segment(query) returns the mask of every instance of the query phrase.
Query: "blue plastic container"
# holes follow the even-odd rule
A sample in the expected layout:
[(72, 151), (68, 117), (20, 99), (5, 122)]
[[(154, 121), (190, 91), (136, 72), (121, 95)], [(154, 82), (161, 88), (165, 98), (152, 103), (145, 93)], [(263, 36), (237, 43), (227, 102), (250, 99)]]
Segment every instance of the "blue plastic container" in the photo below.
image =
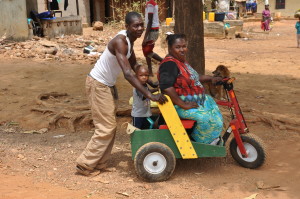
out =
[(221, 12), (217, 13), (216, 11), (215, 16), (215, 21), (224, 21), (225, 17), (225, 12)]

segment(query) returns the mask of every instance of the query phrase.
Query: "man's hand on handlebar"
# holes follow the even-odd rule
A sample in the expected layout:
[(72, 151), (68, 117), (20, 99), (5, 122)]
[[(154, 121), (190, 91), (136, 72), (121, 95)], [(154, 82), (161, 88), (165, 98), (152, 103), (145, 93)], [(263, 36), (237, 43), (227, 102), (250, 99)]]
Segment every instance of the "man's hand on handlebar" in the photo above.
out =
[(163, 104), (168, 101), (167, 99), (163, 94), (159, 93), (157, 94), (152, 94), (150, 98), (150, 100), (157, 102), (160, 102), (158, 103)]

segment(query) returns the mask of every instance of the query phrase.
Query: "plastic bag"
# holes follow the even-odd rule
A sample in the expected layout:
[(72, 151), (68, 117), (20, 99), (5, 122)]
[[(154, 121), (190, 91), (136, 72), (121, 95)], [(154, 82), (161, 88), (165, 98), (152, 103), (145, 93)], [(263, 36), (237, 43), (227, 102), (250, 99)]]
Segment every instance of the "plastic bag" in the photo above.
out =
[(230, 24), (229, 23), (225, 23), (224, 26), (225, 29), (229, 29), (230, 28)]
[(264, 22), (261, 22), (261, 29), (264, 30), (265, 29), (264, 26)]

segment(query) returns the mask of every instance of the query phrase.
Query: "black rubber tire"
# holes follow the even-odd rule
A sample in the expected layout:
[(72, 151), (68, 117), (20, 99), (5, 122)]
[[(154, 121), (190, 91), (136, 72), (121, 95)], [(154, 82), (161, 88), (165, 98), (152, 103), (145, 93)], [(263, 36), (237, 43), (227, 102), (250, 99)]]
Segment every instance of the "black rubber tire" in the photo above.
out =
[(267, 155), (266, 152), (265, 146), (262, 140), (258, 137), (252, 134), (244, 134), (240, 136), (244, 144), (247, 150), (247, 146), (249, 147), (253, 147), (255, 149), (254, 154), (256, 155), (251, 154), (250, 153), (248, 158), (244, 158), (240, 155), (238, 153), (239, 149), (236, 141), (235, 138), (232, 139), (230, 145), (230, 152), (234, 160), (236, 161), (242, 166), (246, 168), (254, 169), (259, 167), (263, 165), (266, 160)]
[[(136, 153), (134, 160), (134, 164), (137, 175), (143, 180), (149, 182), (155, 182), (164, 181), (170, 178), (175, 168), (176, 164), (176, 159), (174, 154), (172, 150), (166, 145), (162, 143), (156, 142), (151, 142), (146, 144), (139, 148), (139, 149)], [(164, 160), (166, 164), (162, 164), (166, 166), (163, 170), (158, 173), (152, 173), (145, 168), (144, 161), (146, 157), (150, 157), (148, 155), (152, 156), (157, 155), (158, 155)], [(151, 164), (155, 167), (157, 163), (157, 161)]]

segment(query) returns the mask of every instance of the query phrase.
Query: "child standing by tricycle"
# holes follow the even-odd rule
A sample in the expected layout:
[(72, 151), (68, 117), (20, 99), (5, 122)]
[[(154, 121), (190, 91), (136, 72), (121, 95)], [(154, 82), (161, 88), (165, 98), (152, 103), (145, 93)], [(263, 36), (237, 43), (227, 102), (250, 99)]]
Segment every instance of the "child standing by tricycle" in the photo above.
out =
[[(140, 129), (148, 129), (152, 125), (152, 121), (149, 116), (152, 116), (150, 105), (151, 105), (151, 101), (147, 98), (140, 92), (137, 89), (133, 88), (133, 95), (132, 110), (131, 114), (133, 122), (133, 126)], [(149, 74), (150, 76), (149, 70), (146, 66), (138, 65), (135, 70), (136, 76), (137, 78), (146, 89), (153, 93), (159, 90), (157, 89), (159, 88), (154, 88), (152, 89), (148, 88), (148, 84), (151, 83), (151, 86), (154, 86), (152, 82), (149, 79)]]

